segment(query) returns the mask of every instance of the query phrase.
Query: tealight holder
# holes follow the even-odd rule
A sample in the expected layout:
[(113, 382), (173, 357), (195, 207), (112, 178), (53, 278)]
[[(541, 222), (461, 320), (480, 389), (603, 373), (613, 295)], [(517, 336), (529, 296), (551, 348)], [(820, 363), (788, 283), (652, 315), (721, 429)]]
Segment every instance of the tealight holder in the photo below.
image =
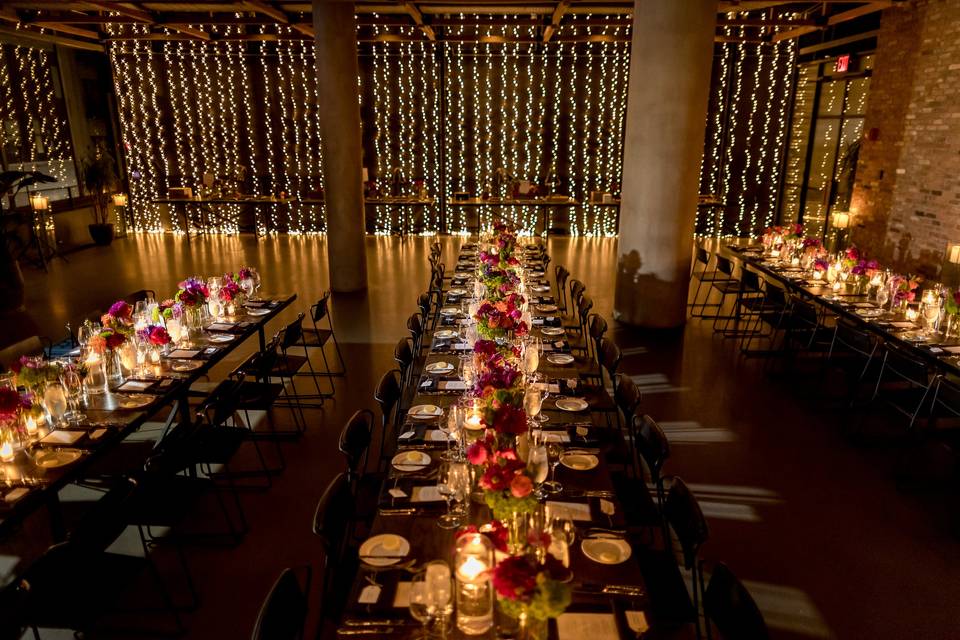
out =
[(476, 533), (461, 536), (457, 541), (455, 559), (457, 628), (466, 635), (480, 635), (486, 633), (493, 625), (493, 590), (489, 571), (494, 567), (494, 552), (492, 544), (487, 536)]

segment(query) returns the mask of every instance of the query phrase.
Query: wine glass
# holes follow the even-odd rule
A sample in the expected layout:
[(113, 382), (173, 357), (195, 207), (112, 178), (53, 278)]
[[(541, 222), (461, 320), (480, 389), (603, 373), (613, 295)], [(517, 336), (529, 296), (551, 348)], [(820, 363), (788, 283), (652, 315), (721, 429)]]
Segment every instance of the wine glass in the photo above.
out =
[(79, 328), (77, 334), (77, 341), (82, 350), (86, 347), (92, 337), (98, 334), (100, 330), (99, 324), (88, 321), (83, 322)]
[(428, 638), (428, 626), (431, 621), (430, 595), (427, 580), (427, 570), (423, 569), (412, 576), (410, 585), (409, 596), (409, 609), (411, 617), (421, 624), (421, 633), (420, 638)]
[(550, 479), (543, 483), (543, 488), (547, 493), (554, 494), (561, 492), (563, 488), (562, 484), (555, 480), (556, 469), (559, 464), (563, 449), (559, 442), (550, 442), (546, 444), (548, 458), (550, 469)]
[(424, 568), (427, 593), (427, 604), (429, 617), (434, 621), (434, 636), (439, 635), (446, 638), (447, 627), (452, 615), (454, 607), (453, 599), (454, 587), (450, 567), (445, 561), (437, 560), (428, 563)]
[(548, 531), (551, 537), (551, 553), (560, 560), (565, 567), (569, 567), (569, 550), (574, 544), (576, 537), (576, 528), (573, 521), (565, 511), (559, 511), (555, 513), (548, 512)]
[[(446, 513), (439, 517), (437, 523), (441, 529), (453, 529), (459, 526), (461, 522), (460, 516), (452, 511), (452, 501), (465, 493), (461, 476), (461, 467), (465, 467), (462, 462), (442, 461), (439, 468), (437, 478), (437, 490), (446, 502), (447, 508)], [(462, 501), (462, 496), (457, 502)]]
[(524, 350), (523, 361), (524, 372), (528, 377), (533, 375), (537, 370), (539, 363), (540, 345), (538, 339), (534, 338), (527, 342)]
[(545, 378), (539, 387), (540, 395), (540, 410), (536, 419), (542, 424), (547, 422), (550, 418), (543, 411), (543, 404), (550, 396), (550, 380)]
[(541, 443), (531, 445), (528, 458), (527, 468), (531, 475), (534, 482), (537, 486), (535, 494), (538, 499), (545, 498), (545, 493), (543, 487), (544, 482), (547, 478), (549, 465), (549, 458), (546, 445)]
[(79, 424), (86, 420), (87, 416), (82, 412), (82, 408), (85, 401), (85, 392), (82, 378), (73, 366), (65, 369), (61, 377), (61, 381), (66, 391), (69, 408), (64, 417), (70, 422), (74, 424)]
[(452, 451), (450, 445), (452, 439), (458, 442), (463, 421), (461, 414), (463, 410), (459, 404), (453, 404), (448, 408), (447, 421), (440, 420), (440, 429), (446, 436), (446, 450), (441, 455), (441, 459), (446, 460), (457, 460), (459, 456), (459, 446), (457, 451)]
[(63, 426), (68, 407), (67, 393), (62, 383), (58, 381), (52, 381), (47, 383), (44, 393), (43, 400), (43, 404), (50, 416), (51, 424), (54, 428)]
[(542, 405), (542, 397), (540, 392), (533, 384), (525, 389), (524, 398), (524, 409), (530, 420), (535, 420), (541, 411)]
[(253, 294), (249, 297), (254, 300), (259, 300), (259, 291), (261, 288), (261, 277), (259, 273), (256, 269), (250, 269), (253, 282), (254, 288)]
[(890, 290), (888, 286), (884, 285), (880, 285), (877, 289), (876, 294), (876, 301), (878, 306), (882, 311), (890, 298)]

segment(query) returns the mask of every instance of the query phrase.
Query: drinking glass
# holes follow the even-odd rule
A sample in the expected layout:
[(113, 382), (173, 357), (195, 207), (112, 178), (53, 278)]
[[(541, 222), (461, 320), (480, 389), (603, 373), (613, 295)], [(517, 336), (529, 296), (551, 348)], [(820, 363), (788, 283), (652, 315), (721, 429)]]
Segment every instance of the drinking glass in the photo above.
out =
[(574, 522), (562, 511), (555, 514), (548, 512), (548, 531), (551, 537), (551, 546), (550, 551), (565, 567), (569, 567), (569, 550), (574, 544), (576, 537), (576, 528)]
[(876, 301), (879, 308), (883, 310), (890, 297), (890, 292), (889, 287), (884, 285), (880, 285), (877, 289), (876, 294)]
[(523, 356), (523, 362), (524, 372), (527, 376), (531, 376), (536, 372), (539, 365), (540, 344), (538, 339), (532, 339), (527, 342), (525, 348)]
[(549, 459), (546, 445), (540, 443), (531, 445), (529, 452), (527, 467), (531, 474), (534, 482), (537, 486), (536, 491), (536, 496), (539, 500), (545, 497), (543, 486), (548, 474), (549, 464)]
[(100, 328), (98, 324), (86, 320), (79, 328), (77, 334), (77, 339), (78, 343), (82, 349), (86, 347), (92, 337), (99, 333)]
[(524, 396), (524, 409), (530, 420), (535, 420), (541, 411), (542, 405), (542, 399), (541, 392), (532, 386), (531, 386), (526, 389)]
[(43, 397), (43, 404), (50, 416), (51, 424), (54, 428), (63, 426), (68, 407), (67, 393), (62, 383), (55, 381), (48, 382)]
[(438, 560), (428, 563), (424, 568), (427, 593), (427, 601), (428, 613), (434, 623), (434, 631), (439, 633), (440, 637), (446, 637), (448, 625), (452, 616), (454, 607), (453, 599), (454, 585), (449, 565), (445, 561)]
[(419, 638), (428, 638), (428, 626), (431, 621), (431, 607), (429, 606), (430, 598), (427, 581), (427, 573), (425, 569), (418, 572), (411, 577), (411, 581), (409, 593), (409, 609), (411, 617), (421, 624), (421, 632)]
[(74, 424), (79, 424), (86, 420), (87, 416), (81, 411), (85, 401), (85, 393), (82, 379), (78, 372), (73, 368), (66, 369), (61, 377), (61, 382), (66, 391), (69, 408), (65, 415), (66, 420)]
[(538, 412), (537, 419), (541, 424), (541, 425), (549, 420), (549, 417), (543, 411), (542, 405), (550, 396), (550, 382), (548, 378), (544, 378), (542, 382), (542, 386), (540, 389), (540, 411)]
[(452, 511), (452, 501), (464, 492), (460, 468), (466, 466), (461, 463), (446, 461), (442, 461), (439, 468), (437, 478), (437, 491), (445, 500), (447, 507), (446, 513), (438, 518), (437, 525), (443, 529), (452, 529), (458, 527), (461, 522), (460, 516)]
[(259, 273), (256, 269), (251, 269), (251, 273), (253, 281), (254, 287), (253, 295), (249, 297), (255, 300), (259, 299), (259, 291), (261, 288), (261, 277)]
[(451, 440), (455, 440), (459, 442), (460, 431), (463, 421), (460, 415), (463, 410), (458, 404), (454, 404), (449, 407), (446, 421), (440, 420), (440, 429), (446, 436), (446, 449), (441, 455), (441, 459), (450, 461), (459, 459), (459, 445), (456, 451), (452, 451), (450, 446)]
[(560, 443), (556, 442), (549, 442), (546, 445), (550, 470), (550, 480), (543, 483), (543, 488), (547, 493), (554, 494), (561, 492), (563, 488), (562, 484), (555, 480), (556, 469), (559, 464), (563, 449)]

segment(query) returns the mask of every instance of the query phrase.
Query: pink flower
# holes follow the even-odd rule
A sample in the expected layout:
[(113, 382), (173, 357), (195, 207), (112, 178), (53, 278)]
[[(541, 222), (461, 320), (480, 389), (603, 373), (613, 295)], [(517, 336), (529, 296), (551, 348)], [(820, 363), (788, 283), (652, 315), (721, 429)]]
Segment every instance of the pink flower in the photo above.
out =
[(481, 465), (487, 462), (491, 452), (483, 441), (478, 440), (471, 445), (467, 450), (467, 457), (469, 462), (474, 465)]
[(520, 473), (514, 476), (510, 483), (510, 493), (516, 498), (525, 498), (533, 491), (533, 483), (530, 477), (524, 474)]

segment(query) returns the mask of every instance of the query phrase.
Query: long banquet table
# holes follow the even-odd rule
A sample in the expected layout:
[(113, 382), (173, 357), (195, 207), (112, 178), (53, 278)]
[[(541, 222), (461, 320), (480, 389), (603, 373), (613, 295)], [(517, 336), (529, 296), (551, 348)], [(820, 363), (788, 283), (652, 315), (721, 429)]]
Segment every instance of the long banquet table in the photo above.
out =
[(729, 245), (725, 248), (746, 266), (767, 278), (778, 282), (795, 295), (814, 302), (835, 315), (852, 322), (887, 342), (896, 344), (924, 360), (933, 368), (943, 373), (960, 375), (960, 338), (945, 338), (942, 334), (934, 338), (923, 336), (921, 325), (906, 318), (902, 311), (881, 311), (867, 293), (858, 293), (848, 286), (835, 293), (827, 282), (814, 280), (802, 269), (763, 255), (758, 247)]
[[(636, 638), (627, 620), (635, 621), (650, 605), (638, 562), (639, 540), (658, 536), (659, 527), (643, 532), (635, 539), (628, 536), (633, 552), (628, 560), (616, 565), (597, 564), (586, 557), (580, 547), (581, 537), (591, 534), (591, 528), (619, 531), (627, 529), (622, 509), (615, 496), (610, 470), (603, 454), (625, 446), (619, 430), (608, 426), (607, 417), (592, 409), (575, 413), (559, 410), (552, 397), (545, 401), (541, 412), (549, 418), (542, 428), (546, 438), (564, 440), (564, 448), (580, 448), (598, 453), (599, 465), (590, 471), (575, 471), (558, 464), (555, 478), (564, 486), (561, 493), (547, 497), (547, 504), (555, 501), (589, 506), (590, 520), (576, 521), (577, 539), (569, 548), (569, 566), (572, 571), (573, 601), (567, 613), (586, 614), (589, 622), (592, 613), (615, 625), (619, 638)], [(439, 454), (447, 446), (438, 429), (438, 419), (426, 420), (404, 417), (395, 453), (411, 450), (425, 451), (432, 457), (428, 469), (409, 474), (390, 468), (380, 493), (378, 509), (369, 534), (398, 534), (410, 542), (409, 558), (419, 564), (438, 558), (452, 562), (456, 531), (440, 529), (436, 521), (445, 503), (416, 502), (392, 497), (388, 490), (398, 488), (411, 497), (414, 487), (435, 484), (430, 474), (437, 468)], [(398, 584), (410, 579), (405, 562), (395, 569), (370, 567), (360, 563), (337, 634), (342, 636), (414, 638), (420, 630), (409, 614), (402, 596), (397, 598)], [(445, 409), (439, 420), (446, 420), (446, 409), (462, 395), (462, 383), (456, 373), (459, 354), (469, 353), (458, 339), (439, 338), (435, 333), (457, 327), (465, 317), (466, 297), (445, 292), (444, 312), (435, 332), (428, 333), (430, 341), (424, 365), (444, 361), (455, 365), (451, 375), (439, 376), (423, 372), (414, 381), (418, 389), (410, 405), (432, 404)], [(562, 317), (536, 311), (537, 306), (556, 304), (541, 265), (527, 263), (527, 273), (534, 310), (534, 334), (543, 337), (544, 351), (538, 371), (567, 396), (582, 394), (588, 384), (576, 364), (557, 366), (545, 360), (550, 353), (570, 353), (567, 337), (543, 335), (542, 327), (562, 327)], [(451, 281), (451, 289), (472, 290), (475, 256), (466, 252), (461, 254)], [(493, 519), (487, 507), (476, 497), (468, 500), (468, 523), (480, 525)], [(372, 579), (384, 587), (374, 602), (361, 604), (359, 600)], [(455, 628), (455, 613), (448, 638), (468, 638)], [(557, 621), (550, 621), (550, 638), (559, 638)], [(473, 637), (496, 637), (496, 624), (486, 635)], [(571, 380), (577, 380), (575, 392), (570, 389)], [(460, 310), (455, 316), (448, 312), (453, 308)]]
[[(159, 369), (149, 377), (132, 376), (106, 393), (88, 395), (88, 406), (82, 411), (88, 418), (82, 423), (54, 431), (49, 438), (60, 437), (70, 444), (40, 441), (20, 451), (12, 462), (0, 464), (3, 474), (0, 489), (4, 498), (0, 502), (0, 536), (4, 535), (38, 509), (46, 506), (49, 511), (53, 536), (57, 540), (64, 538), (65, 531), (60, 512), (59, 491), (67, 485), (83, 477), (94, 463), (167, 407), (166, 426), (172, 425), (175, 420), (191, 420), (188, 393), (190, 387), (248, 339), (257, 336), (261, 351), (265, 344), (265, 325), (297, 299), (295, 294), (264, 295), (259, 301), (249, 301), (244, 313), (223, 323), (221, 331), (205, 330), (186, 354), (195, 351), (194, 356), (181, 358), (163, 357)], [(54, 468), (44, 468), (36, 463), (37, 454), (51, 448), (66, 452), (78, 451), (80, 457), (72, 463)], [(124, 408), (127, 399), (145, 398), (147, 405), (133, 409)]]

